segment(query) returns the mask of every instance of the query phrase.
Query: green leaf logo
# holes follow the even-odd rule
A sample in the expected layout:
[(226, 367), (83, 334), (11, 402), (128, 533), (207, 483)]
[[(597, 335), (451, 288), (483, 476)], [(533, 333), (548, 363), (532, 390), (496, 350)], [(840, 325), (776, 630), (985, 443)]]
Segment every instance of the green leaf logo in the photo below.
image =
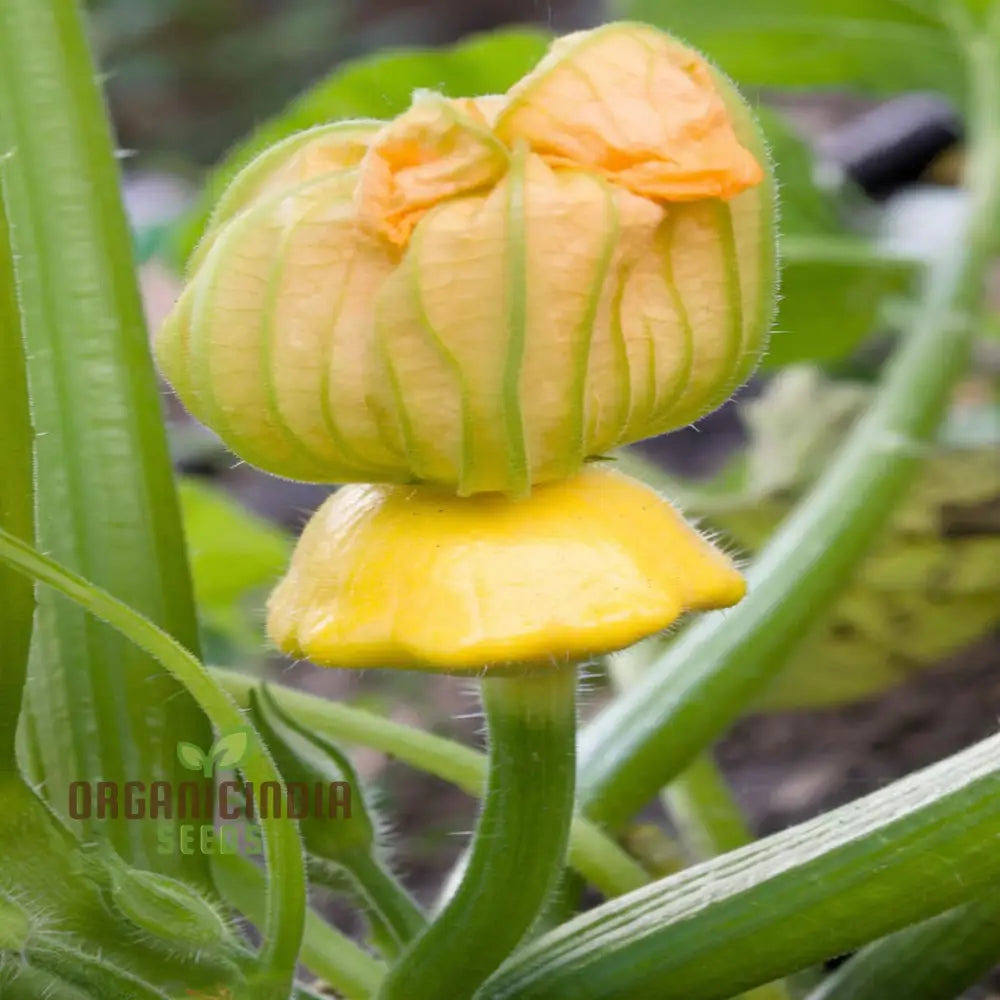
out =
[(191, 743), (182, 741), (177, 744), (177, 753), (180, 763), (186, 768), (190, 770), (199, 771), (203, 769), (206, 759), (204, 752), (197, 746)]
[(238, 730), (221, 737), (212, 747), (210, 754), (215, 766), (231, 768), (239, 764), (245, 755), (248, 747), (248, 734), (246, 730)]
[(183, 767), (194, 771), (201, 771), (204, 777), (210, 778), (216, 767), (229, 768), (236, 767), (243, 759), (248, 748), (248, 734), (246, 730), (237, 730), (220, 737), (212, 746), (207, 754), (200, 748), (194, 744), (182, 741), (177, 744), (177, 756)]

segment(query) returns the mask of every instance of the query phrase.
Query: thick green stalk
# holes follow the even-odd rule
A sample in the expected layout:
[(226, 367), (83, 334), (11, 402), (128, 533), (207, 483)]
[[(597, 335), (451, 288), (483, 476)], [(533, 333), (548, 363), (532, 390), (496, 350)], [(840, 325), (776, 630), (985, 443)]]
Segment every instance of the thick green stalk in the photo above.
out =
[[(50, 559), (0, 528), (0, 561), (41, 583), (46, 584), (84, 610), (101, 619), (160, 663), (189, 693), (220, 730), (244, 729), (248, 732), (249, 748), (240, 766), (249, 780), (259, 787), (263, 782), (280, 782), (280, 776), (265, 746), (254, 731), (247, 729), (245, 717), (198, 660), (175, 639), (110, 594)], [(263, 978), (253, 1000), (284, 1000), (290, 989), (302, 937), (306, 898), (304, 862), (295, 823), (289, 819), (260, 818), (269, 877), (262, 946), (260, 956)]]
[(483, 679), (482, 689), (490, 742), (488, 784), (467, 865), (457, 889), (442, 911), (390, 972), (378, 1000), (467, 1000), (528, 933), (553, 891), (564, 863), (574, 799), (576, 709), (575, 704), (576, 666), (553, 666), (540, 674)]
[[(356, 744), (381, 751), (411, 766), (449, 782), (473, 796), (482, 797), (487, 773), (487, 760), (483, 754), (454, 741), (386, 718), (379, 714), (284, 687), (271, 685), (269, 691), (285, 711), (306, 725), (336, 741)], [(649, 878), (643, 868), (594, 824), (576, 814), (572, 821), (568, 863), (609, 898), (647, 884)], [(257, 679), (230, 670), (213, 669), (213, 676), (242, 707), (249, 706), (250, 692), (260, 683)]]
[(676, 639), (634, 686), (598, 716), (581, 734), (580, 793), (587, 815), (616, 828), (686, 767), (703, 747), (712, 743), (780, 670), (788, 655), (849, 579), (909, 484), (932, 439), (954, 384), (965, 369), (982, 298), (984, 273), (997, 244), (1000, 207), (1000, 74), (990, 39), (973, 38), (968, 46), (974, 111), (970, 132), (970, 213), (963, 241), (933, 266), (913, 326), (887, 367), (879, 392), (820, 481), (777, 531), (748, 574), (749, 596), (722, 616), (706, 616)]
[[(25, 341), (35, 438), (36, 535), (41, 549), (129, 602), (191, 649), (197, 649), (197, 631), (178, 506), (125, 215), (119, 193), (119, 173), (106, 114), (78, 0), (4, 0), (0, 5), (0, 171), (14, 263), (19, 320)], [(25, 700), (23, 762), (56, 809), (66, 815), (69, 784), (74, 781), (180, 780), (183, 774), (174, 752), (178, 739), (205, 745), (211, 736), (207, 722), (183, 690), (143, 653), (51, 592), (40, 592)], [(208, 874), (205, 856), (158, 853), (158, 823), (119, 820), (81, 821), (87, 838), (109, 837), (121, 856), (140, 865), (206, 883)]]
[(943, 911), (989, 889), (1000, 877), (1000, 736), (994, 736), (949, 759), (845, 807), (597, 907), (524, 946), (487, 982), (477, 1000), (546, 1000), (555, 996), (580, 1000), (719, 1000), (753, 986), (777, 979)]

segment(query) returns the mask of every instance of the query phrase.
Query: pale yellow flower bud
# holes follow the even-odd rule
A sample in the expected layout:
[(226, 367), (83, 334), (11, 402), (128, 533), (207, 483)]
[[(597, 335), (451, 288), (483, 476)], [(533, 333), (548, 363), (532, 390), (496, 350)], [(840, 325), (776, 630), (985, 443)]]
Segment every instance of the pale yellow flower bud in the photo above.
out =
[(655, 29), (626, 23), (569, 36), (557, 42), (538, 68), (503, 96), (456, 100), (419, 92), (411, 109), (390, 123), (340, 123), (300, 134), (262, 155), (233, 181), (194, 260), (190, 282), (156, 342), (161, 366), (182, 399), (240, 455), (270, 472), (307, 481), (430, 482), (465, 495), (496, 491), (522, 496), (535, 484), (574, 475), (590, 456), (691, 422), (725, 400), (754, 367), (771, 321), (774, 301), (774, 195), (757, 129), (739, 94), (695, 53)]

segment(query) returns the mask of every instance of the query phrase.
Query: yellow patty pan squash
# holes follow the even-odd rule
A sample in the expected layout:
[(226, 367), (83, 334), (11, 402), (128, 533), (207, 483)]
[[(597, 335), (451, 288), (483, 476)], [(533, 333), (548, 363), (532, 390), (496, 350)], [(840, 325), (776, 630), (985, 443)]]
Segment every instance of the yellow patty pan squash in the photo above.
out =
[(761, 351), (773, 313), (775, 260), (773, 189), (757, 127), (739, 93), (696, 53), (652, 27), (618, 23), (558, 40), (536, 69), (504, 95), (459, 100), (418, 92), (410, 109), (392, 122), (340, 122), (301, 133), (263, 153), (232, 181), (192, 262), (188, 286), (155, 341), (160, 366), (186, 405), (244, 459), (275, 474), (308, 481), (430, 484), (463, 497), (488, 491), (523, 497), (533, 486), (575, 475), (590, 456), (689, 423), (721, 403), (751, 371)]
[(290, 570), (269, 601), (268, 632), (283, 651), (326, 665), (342, 667), (394, 666), (460, 672), (544, 669), (559, 660), (574, 661), (623, 647), (672, 624), (683, 612), (728, 606), (742, 598), (745, 582), (730, 562), (651, 489), (615, 471), (594, 467), (566, 480), (540, 486), (521, 499), (489, 494), (465, 499), (435, 486), (350, 485), (332, 495), (308, 524), (294, 554)]

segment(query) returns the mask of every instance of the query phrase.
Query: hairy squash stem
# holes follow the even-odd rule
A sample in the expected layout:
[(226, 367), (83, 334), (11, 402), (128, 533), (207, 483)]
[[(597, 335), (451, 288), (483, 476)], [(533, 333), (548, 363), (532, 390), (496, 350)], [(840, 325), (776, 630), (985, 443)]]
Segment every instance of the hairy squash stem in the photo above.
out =
[(533, 674), (482, 679), (482, 694), (489, 734), (489, 779), (468, 862), (457, 889), (440, 914), (389, 973), (378, 1000), (468, 1000), (533, 926), (552, 892), (564, 864), (574, 800), (576, 709), (575, 705), (576, 665), (564, 665)]
[[(269, 691), (282, 708), (306, 725), (336, 741), (368, 747), (386, 753), (410, 766), (449, 782), (472, 796), (482, 797), (487, 773), (487, 759), (482, 753), (447, 738), (404, 724), (355, 706), (335, 702), (279, 685), (269, 685)], [(628, 853), (590, 821), (576, 814), (571, 825), (568, 863), (606, 896), (612, 897), (639, 887), (649, 881), (647, 873)], [(259, 681), (232, 670), (211, 668), (211, 672), (220, 685), (242, 706), (248, 705), (250, 692)]]
[[(0, 528), (0, 560), (37, 581), (46, 584), (109, 625), (155, 659), (187, 688), (204, 711), (221, 728), (245, 728), (244, 716), (197, 659), (176, 640), (115, 597), (52, 560), (8, 532)], [(264, 941), (259, 958), (268, 978), (261, 983), (262, 991), (255, 998), (288, 996), (302, 938), (304, 915), (304, 862), (295, 825), (289, 820), (261, 819), (270, 882), (263, 929)], [(279, 776), (263, 743), (251, 732), (251, 749), (242, 766), (252, 782), (279, 781)]]
[(380, 928), (379, 943), (388, 958), (393, 958), (426, 927), (427, 919), (423, 912), (406, 890), (370, 851), (358, 851), (336, 864), (325, 862), (309, 863), (310, 880), (316, 884), (325, 885), (336, 891), (342, 891), (343, 885), (338, 877), (341, 869), (351, 878), (361, 896), (373, 912), (373, 921)]
[[(331, 926), (310, 908), (307, 913), (300, 957), (301, 964), (349, 1000), (369, 1000), (376, 992), (386, 970), (385, 964)], [(259, 927), (265, 920), (263, 902), (266, 898), (265, 873), (250, 859), (239, 854), (218, 854), (212, 858), (213, 880), (224, 899)]]
[(936, 430), (954, 384), (965, 370), (983, 292), (984, 273), (997, 247), (1000, 212), (1000, 82), (995, 41), (981, 34), (967, 40), (972, 110), (967, 185), (970, 204), (965, 238), (932, 266), (914, 324), (889, 363), (877, 396), (819, 482), (776, 532), (748, 574), (749, 596), (720, 616), (707, 616), (690, 627), (655, 661), (638, 682), (600, 714), (581, 734), (580, 796), (586, 813), (615, 829), (694, 760), (698, 752), (722, 733), (780, 670), (790, 652), (849, 578), (912, 480)]

